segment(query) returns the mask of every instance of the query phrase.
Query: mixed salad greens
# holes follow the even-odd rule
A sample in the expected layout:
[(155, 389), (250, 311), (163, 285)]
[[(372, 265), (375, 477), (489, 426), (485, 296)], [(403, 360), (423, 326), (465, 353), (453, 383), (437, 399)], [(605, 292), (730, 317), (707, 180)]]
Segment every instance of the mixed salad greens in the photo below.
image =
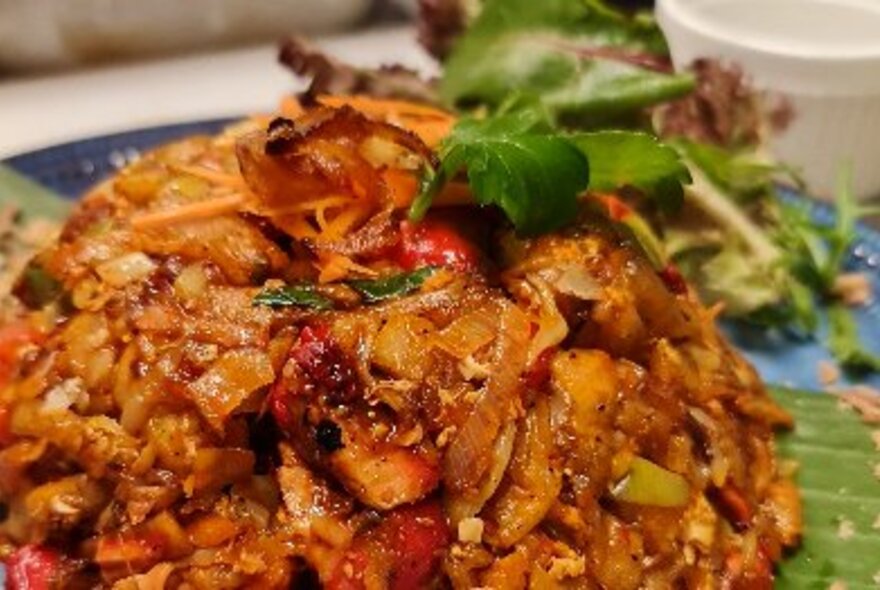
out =
[(685, 73), (674, 73), (662, 33), (649, 14), (623, 15), (597, 0), (489, 0), (484, 2), (426, 1), (424, 14), (445, 15), (445, 20), (427, 19), (421, 33), (429, 47), (443, 48), (443, 70), (436, 99), (464, 115), (442, 147), (440, 168), (426, 171), (422, 193), (410, 213), (418, 220), (444, 184), (465, 171), (478, 203), (499, 205), (521, 234), (549, 232), (572, 220), (582, 191), (611, 193), (626, 206), (624, 219), (660, 268), (672, 264), (698, 288), (707, 304), (723, 303), (725, 315), (799, 337), (814, 337), (820, 324), (818, 308), (828, 308), (828, 347), (842, 366), (854, 370), (880, 370), (880, 356), (864, 349), (842, 293), (840, 278), (853, 240), (857, 219), (871, 211), (857, 205), (850, 192), (848, 175), (842, 174), (834, 225), (817, 224), (803, 207), (781, 198), (777, 182), (798, 183), (797, 174), (766, 156), (763, 140), (792, 116), (784, 105), (750, 90), (737, 69), (702, 60)]

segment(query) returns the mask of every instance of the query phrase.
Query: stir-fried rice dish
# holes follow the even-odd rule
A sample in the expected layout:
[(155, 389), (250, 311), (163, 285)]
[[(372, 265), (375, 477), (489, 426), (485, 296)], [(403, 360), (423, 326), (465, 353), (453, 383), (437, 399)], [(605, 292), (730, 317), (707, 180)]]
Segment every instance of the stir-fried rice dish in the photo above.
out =
[(772, 587), (774, 566), (801, 535), (800, 504), (790, 467), (775, 457), (773, 430), (791, 425), (791, 417), (771, 400), (753, 368), (727, 343), (714, 324), (718, 309), (705, 307), (673, 267), (658, 269), (609, 211), (621, 205), (613, 194), (583, 193), (576, 222), (541, 236), (522, 235), (495, 208), (475, 206), (466, 183), (451, 179), (419, 222), (408, 217), (424, 169), (436, 165), (438, 148), (455, 119), (435, 107), (356, 96), (324, 96), (308, 103), (287, 99), (276, 116), (250, 118), (215, 136), (190, 137), (148, 153), (84, 195), (52, 244), (35, 255), (13, 286), (14, 309), (5, 310), (0, 336), (0, 550), (8, 588), (326, 588), (330, 590), (451, 588), (758, 589)]

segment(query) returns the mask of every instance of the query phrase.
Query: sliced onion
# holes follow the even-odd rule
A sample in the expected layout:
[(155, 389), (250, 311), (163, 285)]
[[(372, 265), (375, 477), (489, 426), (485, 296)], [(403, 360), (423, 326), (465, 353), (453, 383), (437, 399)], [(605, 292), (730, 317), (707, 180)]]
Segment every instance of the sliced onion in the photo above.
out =
[(197, 299), (205, 292), (208, 284), (208, 279), (204, 267), (200, 264), (196, 263), (188, 266), (183, 269), (175, 280), (173, 286), (176, 296), (180, 299), (186, 301)]
[(488, 473), (492, 464), (492, 450), (498, 437), (507, 423), (513, 419), (513, 411), (520, 394), (520, 377), (525, 367), (530, 324), (526, 315), (511, 303), (504, 303), (500, 315), (499, 336), (496, 340), (492, 360), (492, 371), (482, 395), (450, 444), (444, 459), (444, 481), (451, 494), (463, 496), (476, 496), (480, 483)]
[(166, 586), (166, 582), (175, 569), (175, 565), (169, 562), (164, 562), (156, 565), (144, 574), (139, 574), (122, 581), (132, 580), (134, 587), (138, 590), (163, 590)]
[(492, 464), (488, 474), (481, 485), (479, 490), (474, 497), (460, 496), (452, 497), (447, 504), (447, 512), (454, 525), (464, 519), (476, 516), (491, 497), (495, 494), (509, 464), (513, 451), (517, 430), (515, 422), (508, 422), (495, 442), (492, 459)]
[(511, 547), (524, 537), (542, 521), (556, 500), (562, 485), (562, 472), (551, 464), (554, 450), (549, 401), (545, 398), (540, 398), (524, 420), (517, 437), (512, 461), (507, 471), (506, 483), (484, 515), (496, 525), (487, 538), (488, 542), (497, 547)]
[(234, 448), (204, 448), (197, 451), (194, 462), (193, 469), (192, 492), (196, 494), (218, 490), (228, 484), (247, 479), (252, 475), (255, 462), (255, 457), (253, 451)]
[(96, 271), (103, 281), (115, 287), (121, 287), (131, 282), (142, 279), (149, 275), (157, 268), (157, 264), (143, 252), (132, 252), (98, 265)]
[(192, 399), (209, 423), (218, 430), (222, 430), (226, 419), (256, 391), (272, 383), (275, 377), (271, 361), (266, 353), (257, 349), (241, 349), (228, 352), (221, 356), (205, 373), (189, 386), (189, 392)]
[(434, 340), (434, 345), (456, 358), (463, 360), (491, 342), (497, 334), (498, 318), (498, 310), (496, 305), (489, 305), (459, 317), (439, 332)]
[(79, 396), (85, 393), (82, 379), (77, 377), (65, 380), (48, 390), (46, 393), (41, 407), (43, 411), (50, 412), (69, 409), (77, 400)]
[(538, 331), (532, 339), (528, 349), (528, 364), (533, 363), (543, 351), (562, 342), (568, 334), (569, 330), (567, 322), (557, 308), (554, 296), (548, 284), (542, 279), (535, 275), (530, 275), (527, 279), (537, 295), (536, 302), (539, 306)]
[(551, 282), (556, 289), (561, 293), (569, 295), (584, 300), (595, 300), (600, 298), (602, 291), (599, 284), (583, 265), (577, 264), (567, 264), (558, 267), (558, 274)]

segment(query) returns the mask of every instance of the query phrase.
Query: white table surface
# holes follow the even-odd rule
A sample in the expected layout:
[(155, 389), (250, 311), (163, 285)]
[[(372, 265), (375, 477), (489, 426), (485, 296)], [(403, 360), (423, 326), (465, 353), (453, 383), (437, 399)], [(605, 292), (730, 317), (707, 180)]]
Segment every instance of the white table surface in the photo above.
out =
[[(113, 132), (165, 124), (270, 111), (284, 93), (302, 89), (304, 84), (276, 62), (276, 46), (268, 45), (138, 63), (129, 63), (91, 70), (70, 72), (37, 78), (0, 80), (0, 159), (23, 152), (59, 143)], [(394, 27), (320, 39), (315, 42), (329, 53), (349, 63), (362, 66), (398, 63), (432, 74), (437, 66), (417, 44), (414, 30), (409, 27)]]

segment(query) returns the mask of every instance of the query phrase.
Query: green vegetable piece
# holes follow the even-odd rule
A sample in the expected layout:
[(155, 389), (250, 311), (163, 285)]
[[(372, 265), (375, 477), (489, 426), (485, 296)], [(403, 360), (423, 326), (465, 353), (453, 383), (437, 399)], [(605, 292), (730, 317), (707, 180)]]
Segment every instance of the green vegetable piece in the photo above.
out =
[(38, 309), (60, 298), (64, 293), (63, 285), (35, 261), (31, 261), (24, 269), (15, 288), (16, 295), (31, 309)]
[(693, 77), (660, 72), (667, 63), (668, 51), (661, 32), (652, 19), (625, 17), (597, 1), (569, 0), (490, 0), (472, 26), (457, 43), (445, 65), (440, 92), (450, 104), (467, 105), (477, 103), (498, 106), (513, 92), (533, 93), (554, 115), (577, 120), (580, 124), (606, 122), (609, 117), (633, 116), (642, 108), (682, 96), (693, 89)]
[(652, 462), (640, 457), (636, 457), (631, 464), (629, 472), (615, 487), (611, 494), (619, 501), (643, 505), (662, 507), (681, 507), (688, 503), (690, 495), (690, 487), (686, 479), (682, 476), (657, 465)]
[(870, 352), (863, 347), (860, 340), (857, 326), (850, 309), (840, 303), (835, 303), (828, 307), (828, 322), (829, 326), (828, 347), (837, 361), (845, 368), (857, 371), (880, 371), (880, 355)]
[(739, 203), (746, 203), (754, 199), (774, 193), (774, 177), (780, 174), (791, 174), (789, 170), (776, 163), (772, 163), (761, 157), (753, 149), (730, 149), (710, 144), (699, 143), (681, 138), (673, 140), (673, 145), (683, 153), (694, 165), (698, 166), (710, 181), (733, 200)]
[(10, 204), (20, 211), (26, 219), (39, 217), (60, 220), (65, 218), (71, 206), (71, 202), (24, 176), (7, 166), (0, 164), (0, 204)]
[(837, 396), (775, 388), (771, 391), (774, 398), (794, 416), (796, 426), (794, 430), (777, 435), (778, 450), (783, 457), (797, 462), (796, 482), (800, 489), (804, 507), (804, 535), (802, 545), (794, 555), (780, 563), (775, 583), (776, 590), (826, 589), (838, 580), (851, 590), (868, 590), (876, 587), (877, 576), (880, 571), (880, 530), (876, 524), (880, 509), (880, 480), (873, 471), (880, 460), (880, 454), (871, 439), (871, 428), (852, 411), (840, 408)]
[(506, 113), (482, 120), (472, 118), (462, 119), (442, 145), (440, 170), (425, 175), (420, 193), (411, 207), (410, 218), (419, 221), (429, 207), (434, 197), (459, 171), (466, 169), (469, 183), (477, 203), (481, 205), (498, 205), (511, 221), (520, 235), (534, 235), (552, 231), (572, 221), (577, 214), (577, 195), (587, 187), (589, 176), (588, 160), (575, 145), (562, 135), (554, 135), (544, 132), (546, 121), (537, 109), (526, 109), (511, 113)]
[(255, 296), (253, 300), (253, 306), (265, 306), (273, 308), (294, 307), (301, 307), (319, 310), (328, 310), (333, 308), (333, 302), (316, 291), (313, 285), (302, 283), (274, 289), (265, 289)]
[(375, 303), (388, 299), (406, 295), (418, 289), (437, 269), (430, 266), (421, 268), (411, 272), (398, 274), (375, 280), (352, 280), (347, 283), (359, 293), (365, 303)]
[(682, 186), (691, 182), (690, 173), (675, 149), (662, 143), (654, 136), (647, 133), (623, 131), (602, 131), (569, 135), (571, 140), (588, 158), (590, 165), (590, 189), (596, 191), (612, 191), (625, 187), (633, 187), (656, 199), (661, 209), (672, 214), (681, 207), (684, 195)]

